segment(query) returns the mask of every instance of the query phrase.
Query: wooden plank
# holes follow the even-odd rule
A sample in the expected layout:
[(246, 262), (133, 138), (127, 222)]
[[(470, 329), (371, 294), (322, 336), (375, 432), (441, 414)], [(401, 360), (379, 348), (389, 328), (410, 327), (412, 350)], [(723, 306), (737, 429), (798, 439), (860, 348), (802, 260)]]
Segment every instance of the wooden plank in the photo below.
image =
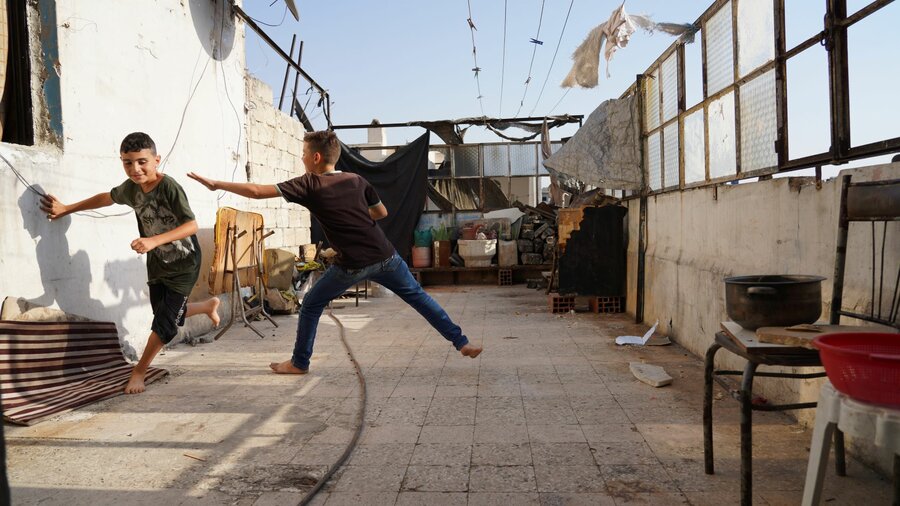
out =
[(578, 207), (574, 208), (562, 208), (558, 210), (558, 216), (557, 220), (558, 228), (558, 246), (565, 247), (566, 242), (574, 230), (579, 230), (581, 221), (582, 221), (584, 212), (584, 207)]
[(880, 332), (897, 333), (896, 329), (888, 327), (829, 325), (807, 325), (788, 327), (763, 327), (756, 330), (757, 339), (762, 343), (777, 344), (815, 349), (812, 343), (813, 338), (821, 335), (850, 332), (859, 333), (873, 333)]

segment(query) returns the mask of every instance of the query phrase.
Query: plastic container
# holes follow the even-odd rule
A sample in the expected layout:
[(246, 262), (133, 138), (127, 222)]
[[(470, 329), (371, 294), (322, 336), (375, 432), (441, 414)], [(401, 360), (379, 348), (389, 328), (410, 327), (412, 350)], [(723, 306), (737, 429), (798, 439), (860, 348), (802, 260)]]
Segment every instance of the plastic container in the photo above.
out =
[(900, 334), (878, 333), (835, 333), (816, 337), (813, 341), (814, 346), (820, 350), (820, 358), (830, 381), (837, 390), (857, 400), (870, 403), (900, 407)]
[(497, 241), (494, 239), (480, 240), (476, 239), (472, 240), (459, 239), (458, 244), (459, 255), (464, 259), (466, 267), (486, 267), (491, 265), (491, 261), (496, 252)]

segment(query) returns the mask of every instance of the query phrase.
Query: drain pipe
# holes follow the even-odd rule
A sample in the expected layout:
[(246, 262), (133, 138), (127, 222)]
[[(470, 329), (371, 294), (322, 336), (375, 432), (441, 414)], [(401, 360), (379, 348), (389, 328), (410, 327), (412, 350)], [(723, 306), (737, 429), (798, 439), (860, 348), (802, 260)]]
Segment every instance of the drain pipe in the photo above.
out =
[(639, 144), (639, 158), (643, 181), (641, 186), (639, 204), (638, 245), (638, 255), (635, 319), (635, 323), (642, 323), (644, 319), (645, 271), (646, 234), (647, 220), (647, 179), (644, 173), (644, 144), (643, 140), (644, 134), (644, 82), (646, 77), (642, 74), (638, 74), (636, 78), (638, 121), (639, 130), (638, 134)]

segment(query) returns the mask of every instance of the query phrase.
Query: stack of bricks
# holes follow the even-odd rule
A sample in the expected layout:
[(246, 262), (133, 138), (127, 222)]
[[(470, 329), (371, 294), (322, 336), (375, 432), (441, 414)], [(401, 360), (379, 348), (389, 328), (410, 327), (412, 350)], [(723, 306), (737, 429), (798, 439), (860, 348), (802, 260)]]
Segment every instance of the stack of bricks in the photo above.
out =
[(591, 312), (596, 313), (619, 313), (624, 312), (624, 304), (623, 297), (619, 296), (615, 297), (591, 297), (589, 301), (589, 307)]
[(513, 284), (512, 279), (512, 269), (506, 269), (500, 268), (498, 271), (498, 282), (499, 286), (509, 286)]
[(575, 310), (575, 296), (562, 296), (558, 294), (549, 294), (548, 299), (550, 309), (552, 314), (565, 313)]

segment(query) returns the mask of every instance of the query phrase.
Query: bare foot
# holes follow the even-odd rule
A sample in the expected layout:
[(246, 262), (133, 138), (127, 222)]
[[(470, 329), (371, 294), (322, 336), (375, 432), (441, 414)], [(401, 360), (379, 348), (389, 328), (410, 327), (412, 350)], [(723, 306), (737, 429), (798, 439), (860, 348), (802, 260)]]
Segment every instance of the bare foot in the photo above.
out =
[(296, 367), (292, 364), (291, 360), (287, 360), (279, 363), (277, 362), (273, 362), (268, 365), (275, 373), (280, 374), (293, 374), (300, 375), (308, 373), (308, 369), (300, 369)]
[(215, 328), (219, 327), (220, 318), (217, 312), (220, 302), (219, 298), (213, 297), (209, 301), (211, 305), (210, 311), (206, 313), (211, 320)]
[(475, 358), (482, 352), (483, 348), (481, 347), (475, 346), (471, 344), (466, 344), (459, 350), (463, 356), (467, 356), (471, 358)]
[(136, 394), (141, 393), (145, 391), (144, 375), (133, 371), (131, 376), (124, 390), (125, 394)]

